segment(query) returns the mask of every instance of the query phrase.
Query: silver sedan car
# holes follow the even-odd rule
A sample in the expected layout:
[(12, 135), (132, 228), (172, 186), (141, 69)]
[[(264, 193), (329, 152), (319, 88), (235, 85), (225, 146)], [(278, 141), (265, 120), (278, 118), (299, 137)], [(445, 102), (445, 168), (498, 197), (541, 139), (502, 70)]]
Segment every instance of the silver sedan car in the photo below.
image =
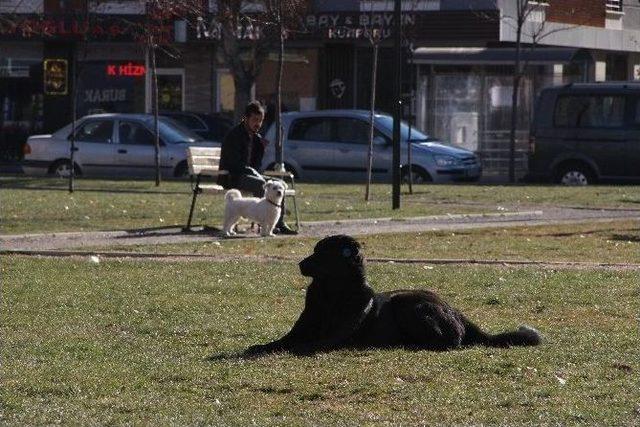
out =
[[(292, 112), (283, 114), (284, 155), (285, 167), (304, 180), (349, 182), (366, 180), (370, 127), (369, 110), (322, 110), (309, 112)], [(474, 181), (480, 178), (482, 171), (480, 160), (473, 152), (446, 144), (408, 127), (406, 123), (401, 124), (401, 168), (403, 180), (407, 180), (410, 172), (414, 183), (429, 182)], [(393, 117), (383, 114), (376, 114), (374, 118), (373, 161), (372, 171), (374, 180), (386, 182), (391, 181), (392, 163), (392, 143)], [(268, 145), (263, 161), (263, 167), (270, 170), (275, 162), (275, 144)], [(275, 141), (275, 125), (272, 125), (265, 135), (266, 140)], [(409, 145), (411, 149), (411, 161), (409, 162)]]
[[(76, 122), (74, 168), (77, 175), (90, 176), (143, 177), (155, 176), (155, 140), (153, 130), (153, 116), (148, 114), (100, 114), (85, 116)], [(43, 175), (68, 176), (70, 172), (70, 151), (71, 125), (68, 125), (50, 135), (37, 135), (29, 137), (24, 148), (23, 172), (27, 175)], [(168, 118), (160, 117), (159, 122), (160, 146), (160, 165), (163, 176), (181, 177), (188, 174), (187, 156), (186, 149), (189, 145), (206, 146), (216, 146), (220, 143), (204, 141), (201, 137)]]

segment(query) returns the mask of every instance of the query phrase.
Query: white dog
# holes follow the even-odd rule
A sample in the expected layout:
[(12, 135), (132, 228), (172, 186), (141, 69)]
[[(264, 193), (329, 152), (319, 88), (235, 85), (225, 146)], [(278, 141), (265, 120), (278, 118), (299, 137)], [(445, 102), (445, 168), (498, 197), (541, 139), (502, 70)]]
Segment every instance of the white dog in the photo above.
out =
[(226, 202), (224, 220), (223, 231), (226, 236), (230, 236), (235, 235), (234, 227), (241, 217), (251, 220), (259, 224), (261, 228), (261, 236), (274, 236), (273, 231), (282, 209), (282, 204), (287, 186), (284, 182), (277, 180), (269, 180), (264, 184), (265, 194), (263, 198), (249, 197), (243, 198), (239, 190), (233, 189), (226, 192), (225, 197)]

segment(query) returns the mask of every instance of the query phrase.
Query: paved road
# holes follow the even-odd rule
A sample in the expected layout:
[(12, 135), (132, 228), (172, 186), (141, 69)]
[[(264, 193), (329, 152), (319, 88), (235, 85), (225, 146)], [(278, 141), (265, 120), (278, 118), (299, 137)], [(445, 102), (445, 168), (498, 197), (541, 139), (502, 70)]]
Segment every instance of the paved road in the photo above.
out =
[[(400, 220), (387, 218), (356, 220), (302, 222), (300, 236), (311, 237), (323, 237), (327, 235), (340, 233), (353, 235), (440, 230), (449, 230), (494, 227), (506, 227), (600, 221), (607, 221), (619, 219), (635, 219), (640, 221), (640, 210), (594, 209), (543, 207), (543, 208), (517, 212), (482, 214), (445, 215), (411, 218)], [(0, 235), (0, 250), (4, 252), (50, 250), (70, 250), (91, 247), (103, 247), (127, 245), (149, 245), (217, 240), (223, 238), (218, 231), (203, 231), (184, 233), (179, 228), (164, 228), (127, 231), (81, 232), (15, 235)], [(248, 239), (256, 236), (248, 233)]]

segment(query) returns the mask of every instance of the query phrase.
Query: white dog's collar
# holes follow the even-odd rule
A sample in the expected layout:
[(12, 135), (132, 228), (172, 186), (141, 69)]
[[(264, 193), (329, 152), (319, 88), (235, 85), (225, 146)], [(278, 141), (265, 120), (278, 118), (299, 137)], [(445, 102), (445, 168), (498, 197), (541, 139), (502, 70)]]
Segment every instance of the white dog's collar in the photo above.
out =
[(271, 199), (266, 198), (267, 202), (268, 202), (274, 206), (279, 207), (277, 208), (282, 208), (282, 205), (281, 204), (277, 204), (270, 200)]

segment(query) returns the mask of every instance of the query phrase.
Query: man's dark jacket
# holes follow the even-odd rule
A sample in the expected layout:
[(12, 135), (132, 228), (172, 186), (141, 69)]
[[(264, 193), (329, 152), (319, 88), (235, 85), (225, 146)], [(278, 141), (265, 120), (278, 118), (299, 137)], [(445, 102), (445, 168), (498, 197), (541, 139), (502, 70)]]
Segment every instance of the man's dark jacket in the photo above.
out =
[[(259, 170), (260, 169), (265, 148), (262, 142), (262, 137), (258, 134), (254, 134), (250, 133), (242, 122), (230, 130), (224, 138), (221, 148), (221, 156), (219, 169), (229, 171), (229, 175), (218, 175), (217, 183), (225, 188), (237, 188), (240, 176), (250, 173), (246, 168), (249, 167)], [(249, 147), (251, 147), (251, 151), (249, 154)]]

